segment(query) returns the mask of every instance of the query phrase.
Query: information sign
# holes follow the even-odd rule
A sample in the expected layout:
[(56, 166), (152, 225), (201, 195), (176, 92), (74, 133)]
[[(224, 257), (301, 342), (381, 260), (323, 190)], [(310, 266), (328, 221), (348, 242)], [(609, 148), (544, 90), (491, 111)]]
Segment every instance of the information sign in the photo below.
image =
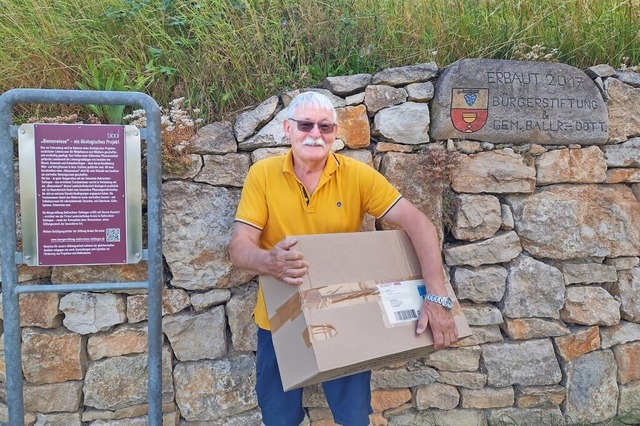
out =
[(23, 221), (23, 250), (25, 263), (35, 265), (78, 265), (135, 263), (141, 259), (140, 144), (139, 131), (134, 126), (34, 124), (21, 126), (19, 133), (20, 153), (20, 190)]

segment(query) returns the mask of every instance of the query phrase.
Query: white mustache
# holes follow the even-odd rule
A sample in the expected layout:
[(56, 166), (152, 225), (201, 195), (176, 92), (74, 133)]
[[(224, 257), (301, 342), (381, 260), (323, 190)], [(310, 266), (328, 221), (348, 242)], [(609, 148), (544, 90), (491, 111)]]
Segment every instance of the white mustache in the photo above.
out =
[(319, 138), (315, 139), (310, 137), (308, 137), (303, 140), (303, 146), (317, 146), (324, 147), (325, 143), (323, 139)]

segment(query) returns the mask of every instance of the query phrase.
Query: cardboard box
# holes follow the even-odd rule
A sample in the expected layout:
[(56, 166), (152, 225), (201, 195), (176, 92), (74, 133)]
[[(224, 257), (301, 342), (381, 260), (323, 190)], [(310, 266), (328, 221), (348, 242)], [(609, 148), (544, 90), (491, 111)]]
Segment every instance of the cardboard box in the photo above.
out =
[[(269, 276), (260, 276), (284, 390), (308, 385), (390, 364), (422, 357), (433, 351), (433, 342), (429, 332), (418, 336), (415, 332), (418, 314), (422, 301), (418, 285), (422, 285), (420, 265), (410, 240), (404, 231), (378, 231), (368, 232), (298, 236), (299, 243), (296, 247), (309, 263), (308, 273), (300, 287), (287, 285)], [(454, 301), (453, 313), (460, 338), (470, 335), (470, 330), (457, 302)], [(448, 293), (454, 298), (452, 287), (447, 283)]]

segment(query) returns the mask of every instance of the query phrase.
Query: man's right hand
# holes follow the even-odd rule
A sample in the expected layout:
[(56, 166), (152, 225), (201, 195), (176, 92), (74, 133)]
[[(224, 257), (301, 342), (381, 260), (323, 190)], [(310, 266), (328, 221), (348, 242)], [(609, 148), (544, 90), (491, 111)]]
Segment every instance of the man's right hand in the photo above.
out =
[(257, 245), (262, 231), (256, 228), (240, 222), (236, 222), (229, 246), (230, 261), (238, 268), (253, 272), (257, 275), (262, 274), (267, 274), (289, 285), (302, 285), (303, 277), (307, 272), (308, 263), (303, 259), (302, 253), (292, 249), (299, 241), (295, 238), (286, 238), (278, 243), (270, 250), (263, 250)]
[(301, 285), (304, 281), (302, 277), (307, 273), (308, 262), (303, 259), (303, 254), (292, 249), (298, 242), (297, 238), (286, 238), (277, 244), (268, 252), (269, 258), (269, 263), (272, 276), (285, 283), (291, 285)]

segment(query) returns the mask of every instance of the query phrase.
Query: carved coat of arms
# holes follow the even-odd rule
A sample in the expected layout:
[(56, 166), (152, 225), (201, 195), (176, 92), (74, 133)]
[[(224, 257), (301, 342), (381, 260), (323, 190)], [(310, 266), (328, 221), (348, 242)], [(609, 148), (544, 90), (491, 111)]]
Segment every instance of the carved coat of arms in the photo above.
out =
[(455, 128), (461, 132), (470, 133), (480, 130), (485, 124), (487, 120), (488, 110), (488, 100), (489, 90), (485, 88), (452, 88), (451, 110), (450, 117)]

